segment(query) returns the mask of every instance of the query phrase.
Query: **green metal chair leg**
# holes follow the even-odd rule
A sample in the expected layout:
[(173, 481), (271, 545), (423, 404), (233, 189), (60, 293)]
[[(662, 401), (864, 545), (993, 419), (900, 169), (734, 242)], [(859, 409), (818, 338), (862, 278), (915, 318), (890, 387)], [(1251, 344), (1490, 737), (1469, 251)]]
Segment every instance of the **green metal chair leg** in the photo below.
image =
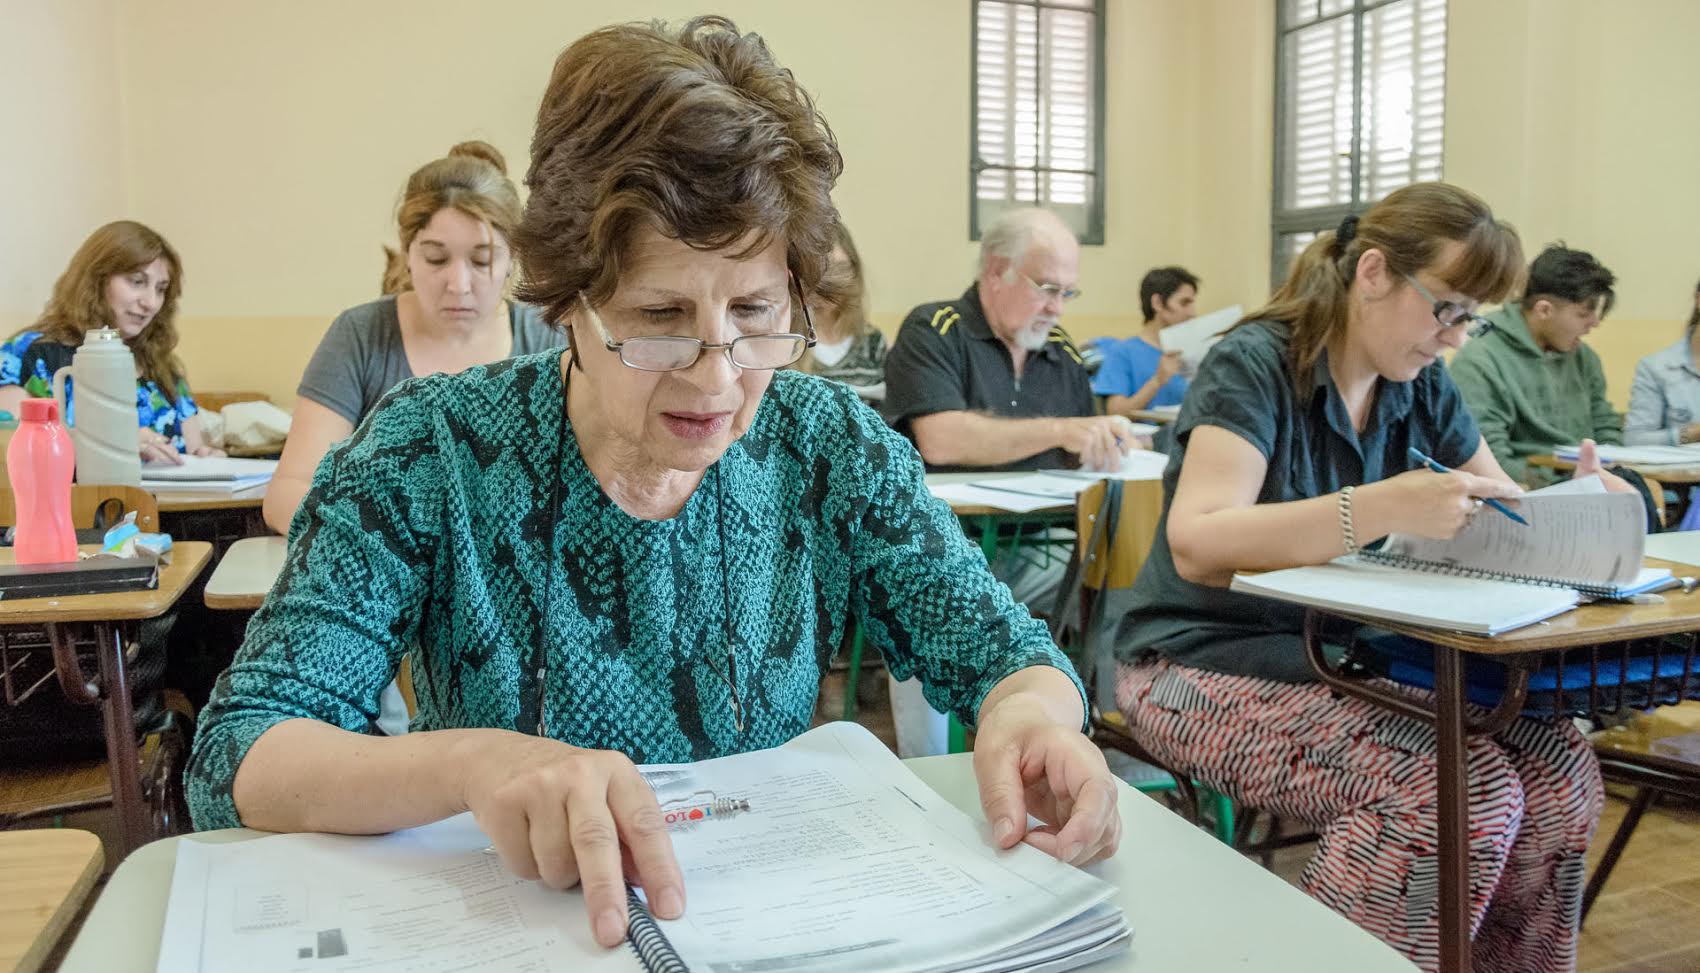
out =
[(1214, 802), (1216, 829), (1216, 835), (1223, 843), (1232, 845), (1235, 828), (1235, 818), (1232, 800), (1226, 795), (1210, 790), (1209, 792)]
[(851, 648), (849, 656), (842, 717), (846, 722), (855, 720), (858, 705), (857, 693), (864, 647), (864, 633), (861, 624), (857, 622), (853, 631)]

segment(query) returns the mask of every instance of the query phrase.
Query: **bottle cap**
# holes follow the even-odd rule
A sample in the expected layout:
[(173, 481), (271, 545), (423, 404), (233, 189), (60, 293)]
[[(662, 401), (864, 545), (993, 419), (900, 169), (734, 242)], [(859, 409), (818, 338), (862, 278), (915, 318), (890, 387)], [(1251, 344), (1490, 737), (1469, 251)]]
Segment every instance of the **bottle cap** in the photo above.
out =
[(55, 400), (44, 398), (32, 398), (24, 400), (21, 404), (21, 417), (24, 422), (50, 422), (58, 420), (58, 405)]

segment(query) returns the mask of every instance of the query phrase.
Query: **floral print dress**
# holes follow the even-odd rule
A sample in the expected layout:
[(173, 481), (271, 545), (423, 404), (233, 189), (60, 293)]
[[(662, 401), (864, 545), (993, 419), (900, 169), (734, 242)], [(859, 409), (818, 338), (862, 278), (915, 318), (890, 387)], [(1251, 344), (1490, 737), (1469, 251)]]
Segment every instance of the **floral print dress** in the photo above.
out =
[[(45, 340), (40, 332), (23, 331), (0, 345), (0, 386), (21, 386), (31, 398), (48, 398), (52, 396), (52, 376), (60, 368), (71, 364), (76, 347), (62, 343)], [(138, 378), (136, 395), (138, 426), (150, 428), (168, 439), (179, 453), (186, 452), (182, 432), (182, 422), (199, 413), (186, 381), (181, 379), (177, 383), (174, 395), (168, 395), (154, 380)], [(74, 425), (74, 381), (66, 378), (66, 425)]]

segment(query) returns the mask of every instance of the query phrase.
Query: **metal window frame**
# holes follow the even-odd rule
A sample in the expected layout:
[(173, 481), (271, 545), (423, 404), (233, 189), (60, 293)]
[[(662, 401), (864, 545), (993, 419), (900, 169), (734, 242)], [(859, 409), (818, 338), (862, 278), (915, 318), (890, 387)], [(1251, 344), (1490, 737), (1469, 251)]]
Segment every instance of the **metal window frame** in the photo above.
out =
[[(1087, 204), (1087, 231), (1078, 238), (1081, 245), (1103, 245), (1105, 240), (1106, 65), (1105, 61), (1107, 0), (1090, 0), (1090, 7), (1047, 0), (969, 0), (971, 9), (970, 28), (970, 131), (968, 151), (968, 194), (969, 240), (978, 243), (982, 234), (978, 213), (977, 176), (982, 170), (994, 168), (1012, 172), (1029, 171), (1034, 173), (1036, 186), (1040, 173), (1071, 173), (1091, 176), (1092, 188)], [(978, 154), (978, 31), (980, 4), (991, 2), (1035, 8), (1041, 23), (1044, 10), (1051, 9), (1090, 13), (1095, 19), (1091, 44), (1093, 55), (1093, 119), (1094, 169), (1084, 170), (1042, 166), (1022, 167), (990, 166)], [(1035, 55), (1039, 77), (1043, 76), (1042, 29), (1035, 32)]]
[[(1286, 12), (1287, 0), (1271, 0), (1276, 4), (1273, 173), (1271, 209), (1271, 242), (1270, 263), (1272, 287), (1279, 287), (1285, 276), (1286, 256), (1281, 237), (1296, 232), (1319, 232), (1334, 229), (1346, 216), (1362, 212), (1369, 207), (1361, 200), (1364, 49), (1365, 19), (1369, 13), (1403, 0), (1353, 0), (1349, 6), (1333, 14), (1314, 16), (1289, 24)], [(1350, 202), (1317, 207), (1289, 208), (1282, 206), (1292, 177), (1284, 137), (1289, 112), (1291, 79), (1287, 75), (1286, 44), (1299, 30), (1346, 17), (1353, 17), (1352, 93), (1352, 130), (1350, 144)], [(1446, 17), (1450, 19), (1451, 3), (1447, 2)], [(1320, 0), (1311, 1), (1320, 9)], [(1444, 165), (1444, 140), (1441, 157)]]

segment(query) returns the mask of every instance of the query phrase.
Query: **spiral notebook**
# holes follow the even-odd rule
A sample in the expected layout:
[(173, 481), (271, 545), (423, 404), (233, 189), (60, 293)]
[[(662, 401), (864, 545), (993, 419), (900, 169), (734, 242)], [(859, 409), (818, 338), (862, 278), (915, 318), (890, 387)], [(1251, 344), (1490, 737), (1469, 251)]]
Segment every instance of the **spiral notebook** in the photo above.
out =
[(1587, 598), (1625, 598), (1663, 587), (1672, 580), (1668, 569), (1644, 568), (1645, 512), (1639, 495), (1606, 492), (1596, 476), (1529, 493), (1518, 500), (1516, 510), (1528, 523), (1526, 527), (1490, 509), (1482, 509), (1453, 539), (1441, 540), (1394, 534), (1379, 548), (1319, 565), (1234, 577), (1231, 590), (1369, 617), (1491, 636), (1561, 614)]

